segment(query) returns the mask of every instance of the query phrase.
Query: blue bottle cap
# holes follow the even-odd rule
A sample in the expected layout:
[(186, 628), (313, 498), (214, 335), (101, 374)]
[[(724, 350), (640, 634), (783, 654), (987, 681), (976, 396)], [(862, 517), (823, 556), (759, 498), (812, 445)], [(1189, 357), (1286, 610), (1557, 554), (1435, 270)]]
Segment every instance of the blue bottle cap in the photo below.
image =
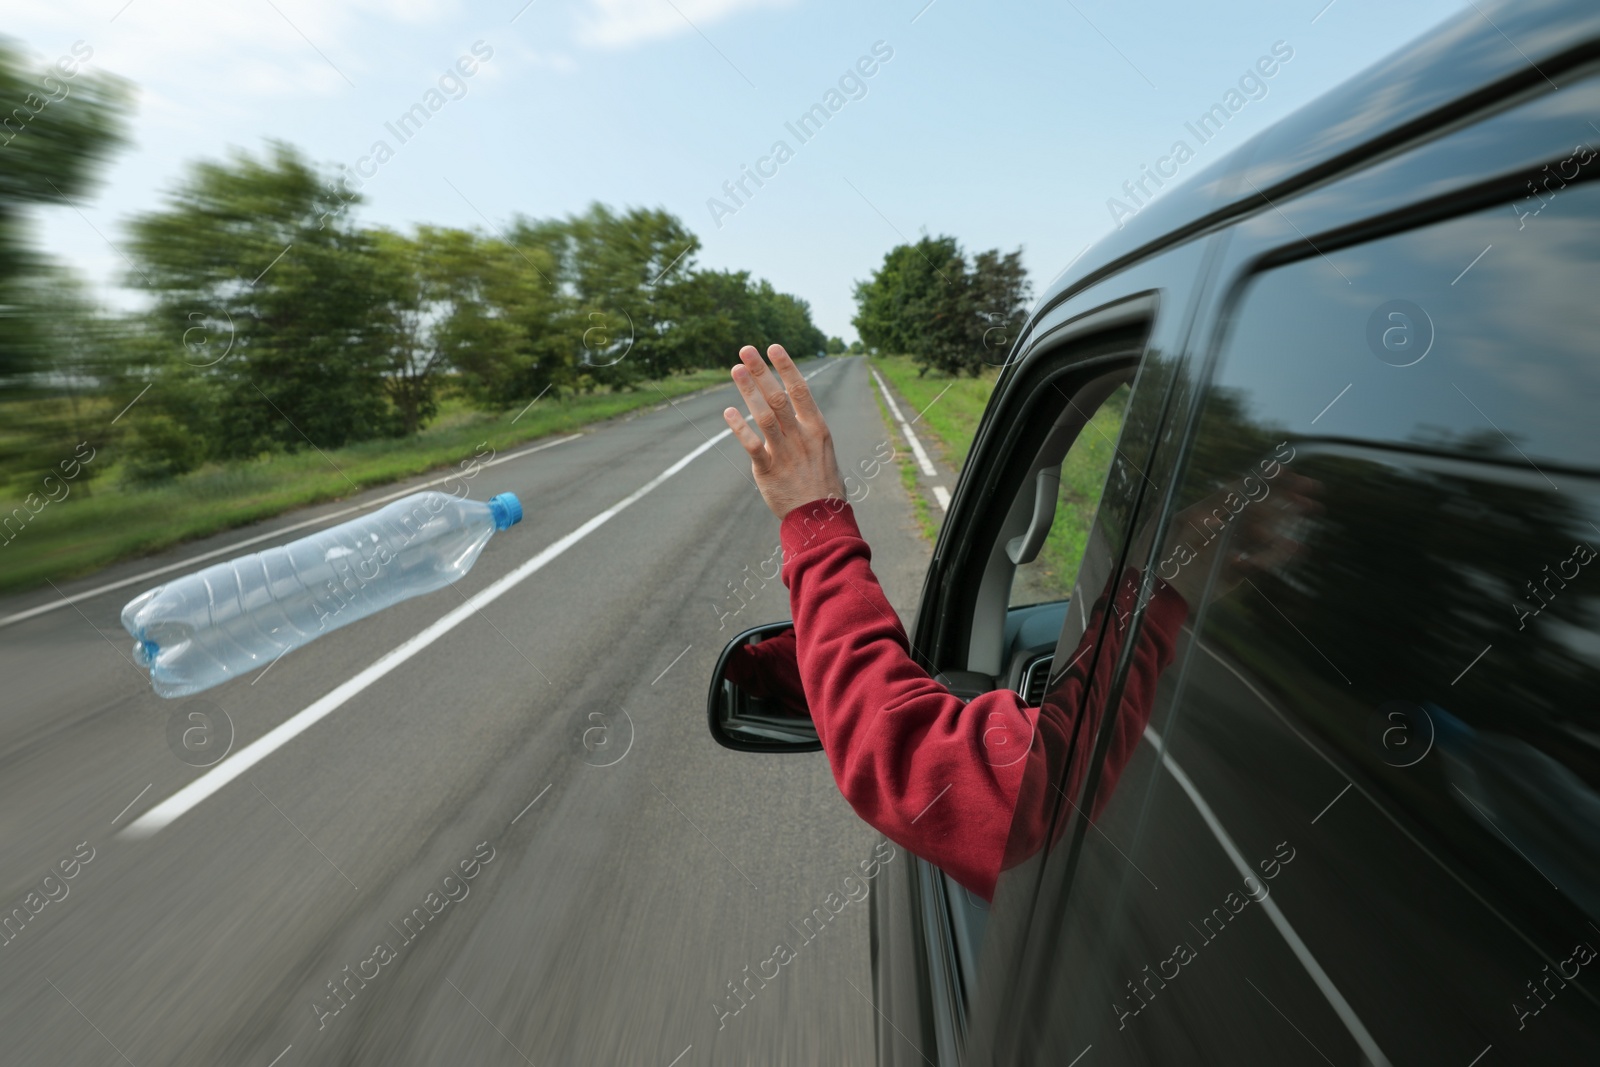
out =
[(521, 521), (523, 517), (522, 505), (515, 494), (508, 492), (494, 495), (488, 502), (496, 529), (502, 531)]

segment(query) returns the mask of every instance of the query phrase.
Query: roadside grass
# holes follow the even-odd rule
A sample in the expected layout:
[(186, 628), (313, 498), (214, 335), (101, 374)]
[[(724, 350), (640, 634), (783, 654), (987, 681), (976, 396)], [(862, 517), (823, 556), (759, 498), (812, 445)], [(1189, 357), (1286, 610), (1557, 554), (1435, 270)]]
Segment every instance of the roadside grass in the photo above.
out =
[(1051, 529), (1037, 559), (1028, 566), (1040, 602), (1068, 598), (1075, 583), (1102, 492), (1114, 457), (1115, 445), (1125, 414), (1129, 390), (1125, 384), (1117, 390), (1095, 413), (1063, 459), (1059, 501)]
[(892, 419), (881, 392), (877, 387), (876, 382), (872, 382), (872, 392), (890, 441), (896, 442), (896, 460), (901, 482), (912, 502), (914, 519), (922, 535), (931, 543), (937, 539), (938, 526), (933, 517), (926, 496), (919, 487), (913, 458), (905, 448), (901, 447), (901, 435), (897, 425)]
[[(543, 399), (525, 412), (483, 413), (449, 401), (428, 428), (408, 438), (370, 441), (321, 453), (313, 449), (206, 467), (149, 488), (117, 483), (114, 457), (101, 450), (94, 463), (109, 463), (86, 493), (78, 488), (59, 502), (46, 502), (35, 514), (22, 505), (28, 490), (14, 483), (0, 507), (0, 520), (14, 520), (0, 530), (0, 592), (14, 592), (53, 581), (69, 579), (125, 559), (279, 515), (294, 508), (346, 497), (361, 489), (382, 485), (468, 460), (486, 445), (499, 453), (522, 443), (567, 432), (676, 397), (728, 381), (726, 369), (709, 369), (642, 384), (637, 390)], [(19, 526), (15, 507), (27, 521)]]
[[(1016, 591), (1021, 592), (1025, 572), (1029, 599), (1038, 602), (1066, 598), (1074, 586), (1125, 413), (1129, 390), (1124, 385), (1103, 404), (1070, 449), (1062, 464), (1060, 500), (1051, 529), (1037, 559), (1020, 572)], [(912, 428), (931, 443), (958, 472), (969, 454), (976, 429), (994, 387), (997, 371), (990, 369), (977, 378), (930, 374), (919, 378), (916, 364), (906, 356), (873, 356), (869, 362), (913, 410), (904, 413), (908, 420), (923, 412)], [(901, 462), (901, 477), (913, 500), (919, 527), (932, 542), (938, 529), (925, 495), (918, 486), (915, 468), (908, 457)], [(898, 427), (891, 421), (880, 397), (879, 406), (890, 432), (898, 439)]]
[(965, 463), (977, 426), (993, 390), (998, 371), (994, 368), (987, 369), (978, 377), (956, 377), (930, 372), (925, 376), (918, 377), (918, 367), (908, 356), (873, 356), (869, 362), (912, 408), (902, 413), (920, 435), (932, 438), (948, 464), (959, 471)]

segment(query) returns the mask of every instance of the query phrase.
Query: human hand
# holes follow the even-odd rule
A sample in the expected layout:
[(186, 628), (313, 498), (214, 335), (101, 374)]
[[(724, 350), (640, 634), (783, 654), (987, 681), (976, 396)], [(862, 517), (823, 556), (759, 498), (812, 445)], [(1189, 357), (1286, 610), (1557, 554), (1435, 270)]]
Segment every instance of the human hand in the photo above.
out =
[(846, 491), (833, 448), (831, 434), (805, 380), (783, 348), (775, 344), (768, 349), (776, 377), (753, 345), (743, 347), (739, 353), (742, 365), (734, 367), (730, 373), (762, 435), (758, 435), (734, 407), (728, 407), (722, 415), (735, 436), (751, 457), (753, 475), (765, 502), (780, 521), (794, 508), (821, 498), (845, 499)]

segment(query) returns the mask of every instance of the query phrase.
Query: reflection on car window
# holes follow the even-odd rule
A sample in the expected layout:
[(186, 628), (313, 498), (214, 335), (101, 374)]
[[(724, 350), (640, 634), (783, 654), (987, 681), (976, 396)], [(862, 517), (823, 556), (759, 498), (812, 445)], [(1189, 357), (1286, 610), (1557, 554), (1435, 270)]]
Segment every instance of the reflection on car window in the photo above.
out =
[(1094, 517), (1110, 470), (1116, 442), (1123, 423), (1130, 390), (1125, 383), (1107, 398), (1072, 444), (1061, 466), (1060, 498), (1049, 535), (1036, 559), (1015, 569), (1007, 606), (1016, 607), (1067, 599), (1077, 579)]
[[(1097, 1063), (1305, 1062), (1308, 1041), (1331, 1062), (1469, 1062), (1490, 1046), (1518, 1062), (1553, 1062), (1594, 1040), (1600, 1019), (1587, 977), (1600, 945), (1600, 461), (1594, 412), (1600, 411), (1600, 304), (1592, 296), (1600, 252), (1600, 188), (1576, 185), (1555, 190), (1533, 221), (1503, 205), (1265, 271), (1244, 291), (1220, 350), (1173, 506), (1216, 517), (1169, 523), (1152, 549), (1131, 552), (1168, 584), (1204, 579), (1203, 609), (1186, 627), (1134, 748), (1118, 748), (1137, 704), (1087, 710), (1099, 744), (1080, 733), (1069, 752), (1094, 749), (1097, 772), (1069, 765), (1064, 782), (1090, 781), (1073, 817), (1087, 819), (1070, 894), (1038, 958), (1073, 963), (1044, 969), (1030, 1053), (1071, 1058), (1092, 1044)], [(1221, 579), (1229, 562), (1263, 554), (1244, 534), (1260, 521), (1299, 550), (1231, 589)], [(1068, 848), (1049, 853), (1045, 885), (1065, 885)], [(1296, 485), (1312, 506), (1274, 512)], [(1236, 488), (1220, 512), (1208, 502)]]

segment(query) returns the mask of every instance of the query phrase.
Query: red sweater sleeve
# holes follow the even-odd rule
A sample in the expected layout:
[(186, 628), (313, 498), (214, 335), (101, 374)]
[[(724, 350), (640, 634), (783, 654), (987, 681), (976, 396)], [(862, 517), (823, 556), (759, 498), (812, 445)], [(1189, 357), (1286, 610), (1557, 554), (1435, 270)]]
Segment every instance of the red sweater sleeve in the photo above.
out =
[[(847, 801), (864, 820), (892, 840), (943, 869), (964, 886), (990, 899), (1012, 837), (1013, 858), (1021, 841), (1042, 842), (1054, 804), (1044, 802), (1067, 754), (1083, 752), (1088, 746), (1072, 744), (1090, 657), (1082, 656), (1040, 709), (1027, 707), (1013, 690), (995, 690), (964, 704), (910, 659), (907, 634), (870, 568), (870, 549), (860, 533), (847, 502), (821, 499), (790, 512), (781, 523), (785, 583), (790, 591), (800, 678), (833, 775)], [(1124, 697), (1144, 706), (1137, 723), (1121, 722), (1114, 758), (1125, 762), (1148, 717), (1156, 675), (1171, 661), (1173, 637), (1187, 610), (1180, 596), (1163, 585), (1155, 601), (1156, 635), (1148, 656), (1142, 654)], [(1014, 812), (1029, 823), (1010, 834)], [(1019, 795), (1028, 797), (1028, 812), (1016, 811)], [(1030, 743), (1037, 728), (1044, 744)], [(1102, 629), (1092, 620), (1086, 636)], [(1125, 630), (1111, 627), (1113, 641)], [(1072, 782), (1083, 770), (1074, 765)]]

